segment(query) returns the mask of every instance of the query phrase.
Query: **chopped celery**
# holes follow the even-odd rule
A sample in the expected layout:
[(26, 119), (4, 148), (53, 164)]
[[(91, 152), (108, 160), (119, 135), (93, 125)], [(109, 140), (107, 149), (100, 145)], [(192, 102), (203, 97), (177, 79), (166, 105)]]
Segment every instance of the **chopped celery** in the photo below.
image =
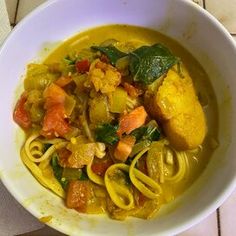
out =
[(48, 66), (47, 66), (43, 64), (29, 64), (27, 68), (27, 73), (24, 83), (25, 90), (30, 90), (35, 89), (42, 90), (44, 89), (58, 77), (58, 75), (53, 73), (50, 73)]
[(111, 96), (109, 100), (109, 110), (114, 113), (123, 113), (126, 108), (127, 98), (127, 93), (123, 88), (119, 87), (117, 87), (115, 91), (111, 93)]
[(64, 103), (65, 107), (65, 110), (67, 115), (70, 116), (73, 111), (74, 107), (75, 107), (76, 103), (75, 99), (71, 96), (67, 95), (69, 96), (66, 96), (65, 101), (65, 105)]
[(145, 140), (143, 141), (142, 141), (138, 143), (136, 143), (133, 147), (132, 151), (130, 155), (130, 157), (133, 157), (134, 156), (145, 148), (149, 146), (150, 146), (151, 142), (150, 140)]
[(82, 174), (82, 169), (72, 168), (64, 168), (62, 174), (62, 178), (64, 178), (68, 180), (76, 180), (81, 178)]
[(89, 101), (89, 113), (90, 121), (95, 124), (108, 123), (112, 120), (112, 117), (110, 113), (108, 108), (108, 104), (106, 96), (103, 95), (97, 96)]

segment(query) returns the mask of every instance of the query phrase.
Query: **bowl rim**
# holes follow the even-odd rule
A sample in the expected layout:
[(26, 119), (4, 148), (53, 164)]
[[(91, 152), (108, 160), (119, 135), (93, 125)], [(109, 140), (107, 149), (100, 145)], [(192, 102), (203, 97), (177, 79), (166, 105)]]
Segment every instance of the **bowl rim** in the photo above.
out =
[[(166, 230), (164, 235), (173, 235), (178, 234), (192, 227), (200, 222), (206, 218), (211, 214), (219, 207), (223, 204), (223, 203), (232, 193), (236, 188), (236, 177), (230, 181), (227, 186), (216, 199), (199, 213), (195, 214), (190, 218), (178, 226), (177, 227)], [(60, 1), (58, 0), (48, 0), (38, 6), (27, 15), (13, 28), (0, 47), (0, 57), (5, 49), (7, 48), (9, 43), (14, 39), (14, 35), (18, 33), (21, 29), (30, 19), (35, 17), (43, 11), (52, 5)], [(192, 7), (197, 11), (208, 19), (225, 37), (231, 45), (236, 51), (236, 43), (231, 35), (225, 27), (212, 15), (206, 10), (197, 4), (190, 0), (174, 0), (180, 2), (181, 2)], [(26, 207), (22, 204), (22, 200), (20, 195), (12, 189), (9, 183), (11, 182), (3, 172), (1, 175), (1, 180), (6, 188), (17, 201), (19, 203), (29, 212), (36, 218), (37, 218), (34, 211), (35, 206), (30, 206)], [(63, 226), (59, 226), (55, 227), (49, 223), (45, 223), (49, 226), (61, 232), (66, 233), (63, 228)], [(152, 235), (157, 235), (156, 233)]]

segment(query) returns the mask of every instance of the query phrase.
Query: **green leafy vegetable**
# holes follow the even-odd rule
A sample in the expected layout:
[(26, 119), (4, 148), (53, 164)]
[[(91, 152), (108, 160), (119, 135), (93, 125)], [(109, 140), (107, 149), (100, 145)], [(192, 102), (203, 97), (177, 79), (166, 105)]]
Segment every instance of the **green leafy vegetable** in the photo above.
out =
[(43, 147), (43, 152), (46, 152), (47, 150), (48, 149), (53, 145), (49, 143), (45, 143)]
[(81, 176), (80, 175), (80, 180), (88, 180), (89, 178), (85, 170), (83, 170)]
[(122, 52), (115, 47), (111, 45), (105, 47), (99, 46), (92, 46), (91, 48), (94, 50), (99, 51), (106, 55), (110, 61), (113, 66), (115, 66), (116, 63), (118, 59), (119, 59), (127, 55), (126, 53)]
[(134, 81), (137, 82), (147, 85), (152, 83), (162, 75), (166, 73), (173, 65), (179, 62), (179, 59), (172, 54), (169, 50), (169, 49), (164, 46), (160, 44), (155, 44), (151, 46), (143, 46), (130, 53), (130, 64), (129, 66), (131, 74), (134, 76)]
[(147, 140), (148, 141), (155, 141), (159, 140), (160, 136), (160, 132), (158, 128), (157, 123), (153, 120), (152, 120), (145, 126), (141, 126), (141, 127), (134, 130), (131, 134), (132, 135), (136, 138), (136, 143), (140, 142), (141, 141)]
[(63, 168), (58, 164), (58, 155), (55, 153), (54, 153), (51, 160), (51, 164), (55, 178), (57, 179), (64, 189), (66, 189), (68, 182), (68, 180), (62, 177), (63, 172)]
[(97, 141), (112, 145), (118, 142), (119, 140), (118, 136), (117, 135), (118, 125), (113, 125), (108, 123), (104, 123), (106, 124), (99, 125), (95, 131), (95, 135), (96, 141)]
[(68, 184), (70, 180), (78, 180), (76, 179), (83, 180), (88, 180), (88, 176), (87, 175), (83, 169), (69, 168), (64, 168), (59, 165), (58, 160), (58, 155), (55, 153), (54, 153), (51, 160), (51, 164), (55, 178), (57, 179), (63, 188), (64, 189), (66, 189)]
[(75, 65), (76, 61), (76, 59), (72, 59), (69, 55), (65, 57), (64, 60), (67, 65)]

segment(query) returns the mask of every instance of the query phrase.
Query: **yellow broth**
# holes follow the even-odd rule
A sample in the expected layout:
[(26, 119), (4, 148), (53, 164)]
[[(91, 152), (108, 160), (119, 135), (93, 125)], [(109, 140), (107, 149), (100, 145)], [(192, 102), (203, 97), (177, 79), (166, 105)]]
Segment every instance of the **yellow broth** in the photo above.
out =
[(211, 85), (207, 75), (201, 66), (187, 50), (174, 40), (156, 31), (149, 29), (135, 26), (125, 25), (108, 25), (90, 29), (80, 33), (64, 42), (53, 52), (46, 58), (45, 63), (49, 63), (60, 62), (68, 53), (77, 52), (84, 48), (88, 48), (94, 45), (99, 45), (107, 39), (115, 39), (122, 42), (131, 41), (136, 41), (142, 45), (146, 44), (151, 45), (155, 43), (161, 43), (168, 47), (176, 56), (180, 57), (183, 62), (186, 66), (193, 80), (196, 91), (199, 96), (205, 100), (207, 100), (207, 105), (204, 110), (206, 116), (208, 131), (204, 142), (202, 146), (202, 151), (197, 155), (193, 153), (188, 155), (189, 161), (189, 173), (184, 179), (174, 185), (162, 184), (165, 195), (163, 200), (167, 202), (175, 198), (186, 190), (199, 176), (203, 171), (210, 159), (214, 150), (214, 145), (211, 144), (217, 140), (218, 115), (216, 99)]

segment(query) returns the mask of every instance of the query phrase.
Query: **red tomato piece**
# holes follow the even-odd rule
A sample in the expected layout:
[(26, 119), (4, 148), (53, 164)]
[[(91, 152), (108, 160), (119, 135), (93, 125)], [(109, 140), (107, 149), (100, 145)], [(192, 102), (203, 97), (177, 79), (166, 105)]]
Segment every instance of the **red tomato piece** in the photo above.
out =
[(67, 94), (66, 93), (62, 88), (57, 85), (53, 83), (48, 87), (46, 88), (43, 95), (46, 101), (45, 102), (44, 108), (47, 109), (55, 105), (62, 104), (64, 105), (64, 102)]
[(91, 190), (88, 181), (73, 180), (71, 180), (68, 186), (66, 200), (66, 206), (69, 208), (74, 208), (80, 212), (86, 212), (87, 205), (89, 198), (91, 194)]
[(52, 106), (53, 107), (48, 108), (44, 117), (43, 123), (43, 127), (41, 133), (43, 135), (48, 138), (56, 136), (57, 137), (61, 136), (62, 137), (70, 131), (70, 128), (68, 122), (64, 119), (66, 118), (64, 106), (60, 104)]
[(21, 128), (26, 129), (30, 128), (32, 123), (31, 120), (30, 115), (25, 108), (25, 104), (27, 100), (27, 92), (24, 92), (21, 96), (16, 105), (13, 114), (13, 118), (14, 120)]
[(60, 148), (62, 149), (57, 150), (57, 153), (59, 157), (59, 165), (65, 168), (66, 167), (68, 166), (68, 159), (71, 154), (71, 150), (70, 152), (69, 150), (65, 148)]
[(110, 160), (105, 160), (107, 161), (102, 161), (95, 163), (92, 164), (91, 168), (94, 173), (100, 176), (104, 177), (106, 170), (114, 163)]
[(76, 62), (76, 66), (75, 64), (77, 72), (82, 73), (88, 72), (89, 71), (90, 63), (88, 59), (86, 59)]

